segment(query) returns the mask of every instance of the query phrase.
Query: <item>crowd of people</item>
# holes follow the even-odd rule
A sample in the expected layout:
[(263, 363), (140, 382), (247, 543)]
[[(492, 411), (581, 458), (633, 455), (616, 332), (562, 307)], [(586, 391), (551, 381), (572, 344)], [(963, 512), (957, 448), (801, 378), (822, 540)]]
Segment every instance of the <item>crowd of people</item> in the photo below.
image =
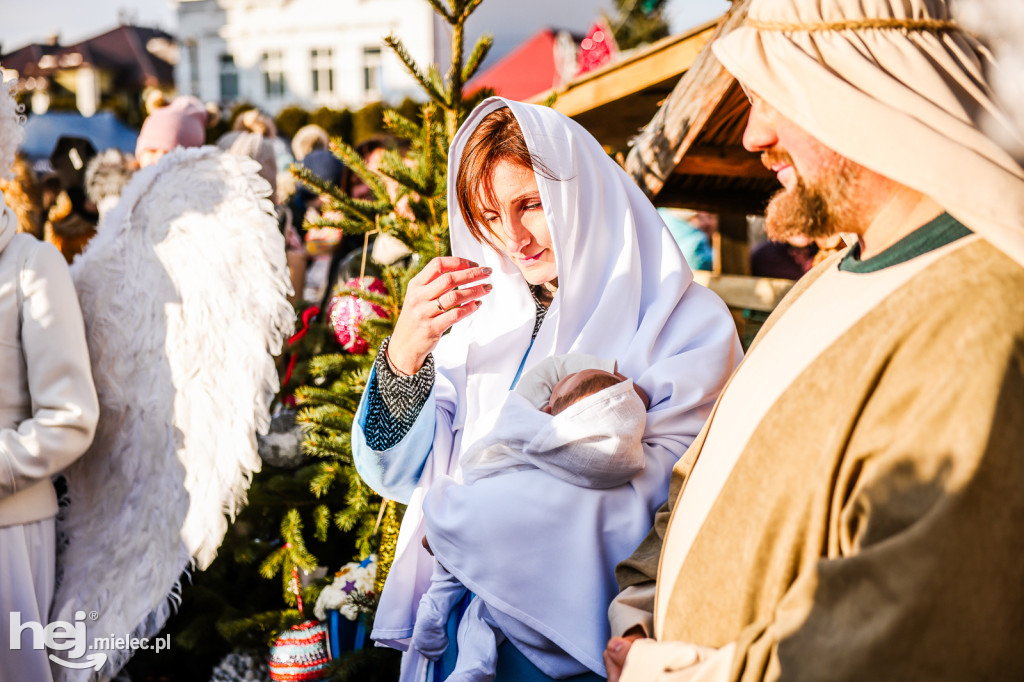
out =
[[(827, 253), (800, 263), (799, 279), (743, 356), (731, 314), (719, 298), (695, 282), (687, 257), (707, 258), (699, 244), (684, 256), (695, 216), (660, 212), (581, 125), (550, 108), (493, 97), (479, 103), (453, 138), (449, 156), (448, 212), (452, 256), (433, 259), (410, 281), (394, 331), (380, 346), (351, 430), (353, 459), (362, 479), (380, 495), (407, 505), (395, 555), (375, 616), (372, 640), (403, 651), (401, 682), (588, 680), (637, 681), (1008, 679), (1024, 678), (1024, 588), (1016, 546), (1024, 519), (1024, 170), (1012, 153), (1023, 134), (1002, 111), (987, 82), (997, 67), (986, 48), (954, 20), (947, 0), (752, 0), (743, 24), (711, 44), (715, 56), (743, 87), (751, 108), (742, 143), (776, 174), (781, 187), (765, 210), (768, 236), (795, 249), (819, 243)], [(45, 619), (53, 596), (54, 494), (49, 478), (88, 448), (100, 412), (74, 286), (57, 252), (16, 233), (17, 216), (5, 205), (0, 227), (0, 360), (0, 604)], [(282, 268), (287, 252), (292, 288), (307, 301), (322, 299), (342, 265), (345, 235), (309, 234), (326, 198), (302, 188), (276, 204)], [(193, 101), (176, 100), (147, 119), (137, 149), (139, 161), (192, 144), (203, 112)], [(271, 121), (255, 111), (218, 145), (259, 162), (251, 168), (281, 195)], [(312, 128), (292, 141), (304, 166), (357, 197), (358, 184)], [(0, 680), (48, 679), (46, 659), (19, 652), (14, 677), (0, 668)], [(0, 127), (0, 152), (17, 145), (17, 127)], [(0, 118), (16, 119), (10, 96), (0, 92)], [(124, 173), (124, 160), (109, 158), (113, 177)], [(381, 142), (361, 150), (370, 165)]]

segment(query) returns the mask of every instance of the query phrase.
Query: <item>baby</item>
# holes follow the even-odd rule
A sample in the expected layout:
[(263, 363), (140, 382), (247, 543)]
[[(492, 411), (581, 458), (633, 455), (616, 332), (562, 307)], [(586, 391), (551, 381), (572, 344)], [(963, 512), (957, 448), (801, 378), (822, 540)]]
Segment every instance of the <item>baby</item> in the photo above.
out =
[[(466, 452), (462, 465), (466, 487), (481, 479), (527, 469), (541, 469), (572, 484), (594, 489), (606, 489), (626, 484), (645, 467), (641, 442), (649, 401), (642, 390), (616, 371), (615, 362), (580, 354), (549, 358), (523, 376), (500, 413), (495, 429)], [(458, 631), (459, 657), (449, 682), (492, 680), (495, 670), (497, 647), (505, 637), (482, 598), (475, 597), (464, 614)], [(440, 564), (436, 563), (430, 586), (419, 604), (411, 645), (426, 657), (436, 660), (449, 647), (445, 628), (449, 612), (468, 592), (464, 585)], [(587, 669), (562, 651), (557, 653), (565, 665), (583, 672)], [(487, 497), (470, 498), (477, 504), (488, 505)], [(426, 524), (430, 528), (429, 509)], [(430, 549), (425, 536), (424, 546)]]

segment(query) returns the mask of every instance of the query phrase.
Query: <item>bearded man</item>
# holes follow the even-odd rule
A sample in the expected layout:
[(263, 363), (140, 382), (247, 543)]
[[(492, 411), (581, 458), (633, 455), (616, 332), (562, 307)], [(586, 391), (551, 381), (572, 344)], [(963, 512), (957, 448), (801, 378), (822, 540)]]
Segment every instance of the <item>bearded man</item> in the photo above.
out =
[(852, 233), (857, 242), (804, 277), (769, 320), (700, 434), (674, 471), (669, 499), (648, 539), (617, 571), (622, 593), (610, 611), (614, 637), (604, 655), (611, 679), (634, 680), (913, 680), (1024, 679), (1024, 573), (1020, 550), (1024, 516), (1024, 172), (986, 132), (1002, 119), (987, 90), (988, 53), (952, 21), (945, 0), (753, 0), (746, 24), (712, 46), (716, 55), (747, 91), (752, 107), (743, 145), (761, 154), (783, 186), (766, 213), (771, 235)]

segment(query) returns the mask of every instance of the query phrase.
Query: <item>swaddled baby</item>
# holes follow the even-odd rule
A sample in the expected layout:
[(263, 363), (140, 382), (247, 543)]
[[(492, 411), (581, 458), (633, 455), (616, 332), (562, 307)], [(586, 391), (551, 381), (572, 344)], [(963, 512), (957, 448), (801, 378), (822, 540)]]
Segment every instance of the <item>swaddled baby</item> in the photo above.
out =
[[(501, 410), (497, 424), (490, 434), (468, 449), (462, 462), (464, 484), (471, 492), (475, 481), (526, 469), (539, 469), (578, 486), (594, 489), (606, 489), (626, 484), (645, 467), (641, 443), (649, 400), (642, 390), (616, 371), (615, 362), (581, 354), (573, 354), (546, 359), (524, 375)], [(490, 680), (494, 676), (497, 647), (505, 637), (484, 599), (475, 597), (463, 617), (458, 630), (459, 662), (448, 680), (461, 682)], [(437, 659), (449, 646), (445, 628), (449, 612), (466, 593), (467, 588), (438, 561), (431, 579), (431, 586), (420, 602), (411, 645), (430, 659)], [(549, 642), (553, 669), (584, 672), (587, 668)], [(488, 494), (468, 498), (473, 505), (488, 505)], [(425, 505), (428, 536), (431, 528), (432, 506)], [(538, 586), (544, 582), (545, 576), (537, 576)], [(486, 554), (486, 548), (477, 547), (473, 550)], [(539, 632), (530, 635), (543, 639)]]

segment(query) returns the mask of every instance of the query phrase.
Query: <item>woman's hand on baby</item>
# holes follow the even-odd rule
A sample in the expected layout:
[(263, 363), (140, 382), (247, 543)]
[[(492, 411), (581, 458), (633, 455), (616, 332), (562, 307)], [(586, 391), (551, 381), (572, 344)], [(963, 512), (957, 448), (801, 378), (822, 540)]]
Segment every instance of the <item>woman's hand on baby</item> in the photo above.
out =
[(445, 331), (477, 310), (481, 304), (480, 299), (492, 289), (490, 283), (474, 284), (490, 276), (492, 270), (467, 259), (455, 257), (439, 257), (431, 260), (424, 269), (410, 280), (401, 312), (388, 346), (388, 359), (394, 368), (404, 374), (413, 374), (421, 368), (428, 354), (433, 351)]

